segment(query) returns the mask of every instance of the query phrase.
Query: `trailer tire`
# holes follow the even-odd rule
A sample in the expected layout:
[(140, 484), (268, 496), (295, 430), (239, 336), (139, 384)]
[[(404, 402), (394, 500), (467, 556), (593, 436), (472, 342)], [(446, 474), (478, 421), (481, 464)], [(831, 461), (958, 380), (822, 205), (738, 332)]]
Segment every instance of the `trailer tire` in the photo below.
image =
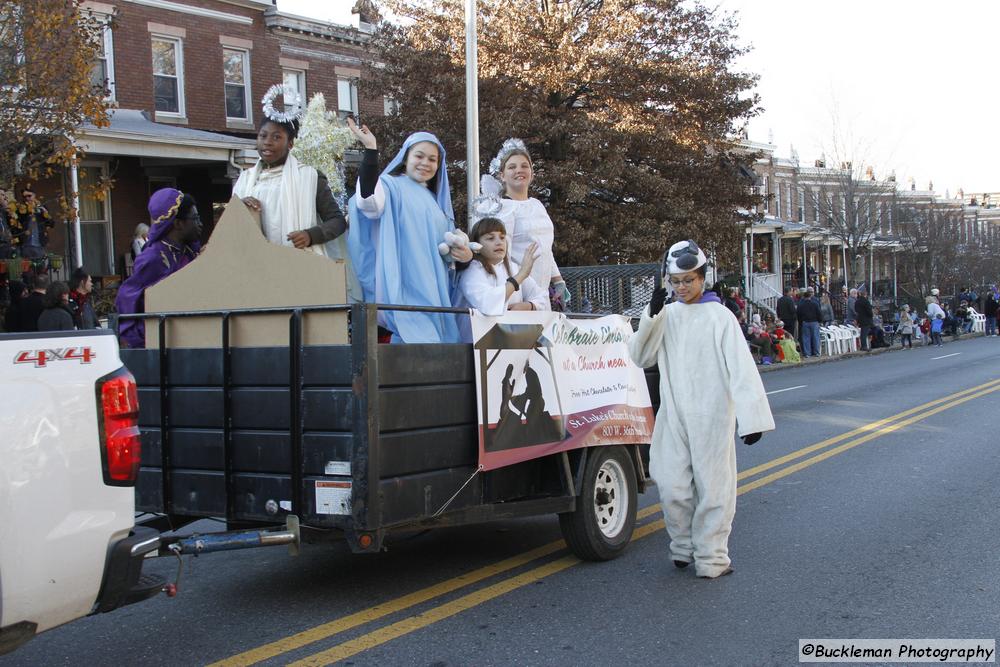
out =
[(581, 494), (577, 499), (576, 511), (559, 515), (561, 532), (572, 552), (583, 561), (606, 561), (617, 557), (628, 545), (635, 527), (637, 506), (637, 482), (633, 463), (627, 451), (621, 445), (591, 449), (588, 453), (588, 460), (585, 468)]

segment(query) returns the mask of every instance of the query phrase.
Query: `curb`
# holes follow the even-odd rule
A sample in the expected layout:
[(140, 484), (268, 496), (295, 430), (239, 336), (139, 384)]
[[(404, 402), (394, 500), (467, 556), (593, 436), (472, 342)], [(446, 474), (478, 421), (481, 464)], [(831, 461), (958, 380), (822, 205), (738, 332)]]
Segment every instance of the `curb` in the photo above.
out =
[[(794, 364), (777, 363), (767, 366), (757, 365), (758, 371), (762, 373), (766, 373), (834, 362), (861, 357), (865, 357), (893, 352), (902, 351), (903, 348), (894, 346), (872, 350), (851, 352), (836, 356), (822, 356), (818, 358), (810, 358)], [(952, 339), (949, 344), (986, 336), (985, 334), (976, 332), (962, 335), (959, 339)], [(926, 347), (922, 344), (914, 347)]]

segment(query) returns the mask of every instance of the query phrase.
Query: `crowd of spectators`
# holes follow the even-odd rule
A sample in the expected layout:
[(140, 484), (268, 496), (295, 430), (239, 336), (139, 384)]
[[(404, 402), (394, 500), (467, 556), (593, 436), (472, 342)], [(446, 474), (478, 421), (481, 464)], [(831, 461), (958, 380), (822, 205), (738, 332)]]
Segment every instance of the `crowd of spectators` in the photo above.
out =
[[(985, 336), (999, 336), (997, 320), (1000, 309), (1000, 288), (993, 284), (981, 294), (970, 288), (963, 287), (950, 299), (942, 298), (936, 288), (926, 298), (923, 309), (915, 309), (905, 303), (883, 311), (871, 301), (865, 286), (849, 289), (845, 286), (839, 296), (833, 297), (826, 291), (817, 296), (812, 288), (800, 290), (788, 285), (777, 302), (774, 314), (762, 310), (748, 319), (743, 304), (737, 305), (740, 291), (736, 287), (728, 294), (723, 303), (737, 315), (749, 346), (761, 365), (821, 356), (821, 329), (838, 323), (857, 327), (859, 348), (864, 351), (891, 347), (897, 340), (901, 349), (912, 349), (914, 340), (923, 341), (927, 345), (943, 345), (944, 336), (950, 335), (955, 339), (972, 332), (976, 317), (981, 314), (985, 319)], [(835, 316), (835, 303), (844, 316), (838, 320)]]
[(22, 276), (22, 280), (12, 280), (8, 282), (5, 295), (0, 300), (5, 302), (4, 316), (0, 324), (0, 331), (10, 333), (101, 328), (92, 304), (93, 281), (91, 275), (80, 267), (73, 273), (69, 282), (52, 280), (47, 273), (34, 274), (29, 272)]

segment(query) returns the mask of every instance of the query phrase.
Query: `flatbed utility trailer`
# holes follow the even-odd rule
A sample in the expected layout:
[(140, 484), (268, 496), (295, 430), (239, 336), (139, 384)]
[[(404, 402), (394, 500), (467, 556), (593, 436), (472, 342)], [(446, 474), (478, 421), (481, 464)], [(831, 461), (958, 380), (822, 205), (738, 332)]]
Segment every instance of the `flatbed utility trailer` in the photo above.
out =
[[(557, 513), (564, 536), (573, 552), (585, 560), (605, 560), (616, 557), (628, 544), (635, 524), (638, 493), (646, 489), (642, 446), (633, 444), (576, 449), (485, 472), (479, 469), (476, 377), (473, 348), (467, 344), (378, 344), (377, 314), (380, 309), (464, 313), (455, 309), (358, 304), (333, 306), (144, 314), (147, 330), (157, 327), (156, 348), (122, 350), (122, 358), (139, 385), (142, 464), (136, 490), (136, 509), (152, 514), (143, 523), (171, 531), (203, 517), (223, 517), (231, 532), (174, 543), (174, 552), (194, 553), (272, 543), (345, 539), (354, 553), (372, 553), (382, 549), (387, 533)], [(277, 313), (288, 315), (288, 345), (244, 348), (229, 345), (232, 318)], [(171, 348), (165, 345), (168, 322), (189, 317), (218, 318), (222, 346), (211, 348)], [(303, 317), (310, 312), (350, 312), (351, 342), (345, 345), (303, 345)], [(655, 411), (658, 401), (656, 369), (645, 374)]]

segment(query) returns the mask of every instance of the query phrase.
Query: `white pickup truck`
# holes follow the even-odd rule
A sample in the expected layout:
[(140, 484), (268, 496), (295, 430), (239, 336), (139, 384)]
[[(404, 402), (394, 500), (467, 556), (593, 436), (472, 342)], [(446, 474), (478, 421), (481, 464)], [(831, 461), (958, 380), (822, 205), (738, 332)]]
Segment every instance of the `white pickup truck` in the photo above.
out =
[(108, 331), (72, 331), (31, 334), (0, 334), (0, 654), (13, 650), (36, 634), (88, 614), (104, 612), (150, 597), (163, 589), (163, 582), (141, 574), (143, 559), (160, 547), (158, 531), (134, 526), (134, 487), (141, 460), (135, 378), (123, 367), (115, 337)]

